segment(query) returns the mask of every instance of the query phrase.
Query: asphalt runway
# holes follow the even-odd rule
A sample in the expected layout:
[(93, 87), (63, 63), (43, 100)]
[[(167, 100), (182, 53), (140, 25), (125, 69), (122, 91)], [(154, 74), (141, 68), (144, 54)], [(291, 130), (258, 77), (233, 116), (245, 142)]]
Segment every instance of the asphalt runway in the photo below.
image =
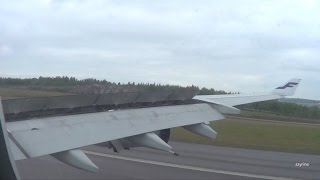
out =
[[(231, 179), (310, 179), (320, 179), (320, 156), (278, 152), (231, 148), (204, 145), (172, 142), (173, 149), (181, 156), (173, 156), (172, 154), (143, 148), (136, 148), (129, 151), (123, 151), (119, 154), (112, 151), (106, 148), (97, 146), (91, 146), (83, 148), (90, 158), (100, 169), (98, 173), (90, 173), (73, 168), (58, 161), (50, 156), (45, 156), (28, 160), (17, 161), (18, 169), (22, 179), (119, 179), (157, 179), (161, 180), (180, 179), (204, 179)], [(298, 163), (305, 163), (299, 165)]]

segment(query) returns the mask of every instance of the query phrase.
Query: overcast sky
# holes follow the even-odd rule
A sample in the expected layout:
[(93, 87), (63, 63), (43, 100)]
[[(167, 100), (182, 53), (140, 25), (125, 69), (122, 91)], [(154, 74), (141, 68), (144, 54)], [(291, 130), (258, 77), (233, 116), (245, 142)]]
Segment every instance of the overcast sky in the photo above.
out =
[(167, 84), (192, 85), (245, 93), (263, 93), (268, 92), (278, 85), (294, 77), (303, 79), (296, 96), (301, 98), (320, 99), (320, 1), (306, 0), (297, 1), (293, 0), (236, 1), (232, 0), (182, 1), (152, 1), (148, 0), (134, 1), (77, 0), (69, 1), (57, 0), (29, 1), (0, 0), (0, 76), (21, 77), (56, 76), (73, 76), (79, 78), (95, 78), (118, 82), (152, 82)]

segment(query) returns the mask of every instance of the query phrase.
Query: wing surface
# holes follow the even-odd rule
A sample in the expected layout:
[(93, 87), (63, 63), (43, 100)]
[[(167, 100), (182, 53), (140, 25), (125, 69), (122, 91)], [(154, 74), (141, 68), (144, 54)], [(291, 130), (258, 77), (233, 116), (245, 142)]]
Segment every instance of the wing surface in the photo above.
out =
[(282, 98), (285, 96), (289, 96), (293, 95), (301, 80), (299, 79), (292, 79), (283, 85), (278, 87), (269, 94), (255, 95), (198, 95), (193, 98), (194, 99), (199, 100), (205, 102), (227, 106), (234, 106), (239, 105), (256, 102), (263, 101), (272, 100)]
[(147, 108), (125, 110), (109, 112), (104, 112), (54, 117), (12, 122), (7, 123), (7, 127), (12, 146), (15, 161), (16, 160), (31, 158), (51, 154), (90, 145), (132, 136), (164, 129), (189, 125), (223, 119), (223, 115), (216, 110), (212, 108), (207, 104), (193, 104), (189, 105), (182, 105)]

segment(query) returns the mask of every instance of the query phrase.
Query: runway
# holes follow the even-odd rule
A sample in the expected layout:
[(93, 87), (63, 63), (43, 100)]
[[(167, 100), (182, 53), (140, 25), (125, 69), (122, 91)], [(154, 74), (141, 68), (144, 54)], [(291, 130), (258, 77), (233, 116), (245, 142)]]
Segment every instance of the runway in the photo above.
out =
[(120, 179), (157, 179), (161, 180), (170, 179), (258, 179), (320, 179), (320, 156), (316, 155), (310, 155), (265, 151), (223, 147), (173, 142), (171, 144), (176, 152), (181, 156), (174, 156), (168, 153), (151, 150), (143, 148), (136, 148), (129, 151), (122, 151), (119, 155), (106, 148), (95, 146), (91, 146), (83, 148), (92, 160), (100, 169), (98, 173), (90, 173), (79, 170), (62, 163), (49, 156), (45, 156), (28, 160), (17, 161), (17, 165), (22, 179)]

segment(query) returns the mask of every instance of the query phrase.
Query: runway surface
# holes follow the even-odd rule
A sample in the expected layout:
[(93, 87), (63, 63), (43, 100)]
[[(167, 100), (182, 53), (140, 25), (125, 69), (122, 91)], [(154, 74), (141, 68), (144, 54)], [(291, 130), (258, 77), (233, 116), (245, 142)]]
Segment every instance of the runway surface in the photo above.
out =
[[(73, 168), (60, 162), (49, 156), (45, 156), (28, 160), (17, 161), (17, 165), (22, 179), (120, 179), (157, 179), (161, 180), (170, 179), (258, 179), (320, 179), (320, 156), (289, 153), (231, 148), (186, 143), (172, 142), (171, 144), (176, 152), (181, 156), (174, 156), (168, 153), (141, 148), (136, 148), (129, 151), (122, 151), (119, 155), (104, 147), (92, 146), (83, 148), (88, 155), (92, 160), (100, 169), (98, 173), (90, 173)], [(298, 163), (305, 163), (298, 166)]]

